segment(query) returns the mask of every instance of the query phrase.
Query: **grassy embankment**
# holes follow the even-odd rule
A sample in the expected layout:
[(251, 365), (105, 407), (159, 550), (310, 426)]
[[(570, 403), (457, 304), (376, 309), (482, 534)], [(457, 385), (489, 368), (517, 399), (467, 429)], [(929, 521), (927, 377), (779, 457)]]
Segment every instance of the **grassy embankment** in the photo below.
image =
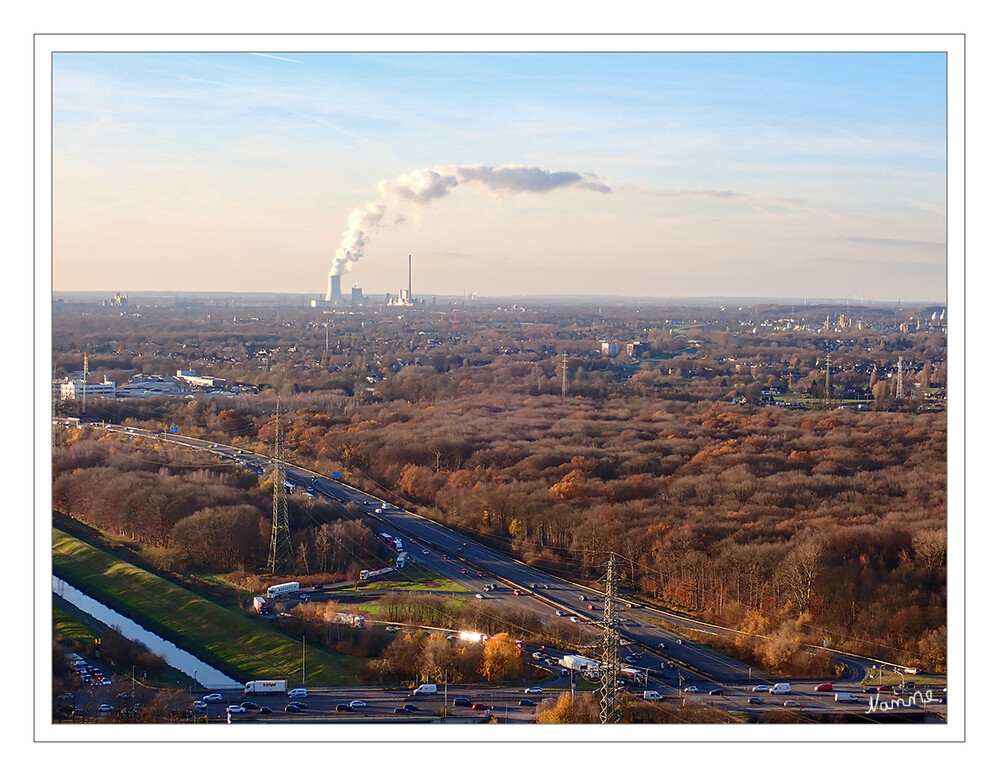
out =
[[(53, 529), (53, 555), (54, 573), (76, 587), (239, 681), (254, 679), (285, 679), (298, 684), (302, 678), (302, 643), (272, 630), (269, 624), (251, 619), (238, 610), (222, 607), (61, 531)], [(311, 686), (357, 684), (362, 660), (312, 646), (306, 646), (306, 683)]]
[(59, 603), (59, 599), (53, 595), (53, 633), (55, 638), (65, 644), (71, 645), (85, 643), (92, 643), (100, 637), (100, 630), (84, 622)]

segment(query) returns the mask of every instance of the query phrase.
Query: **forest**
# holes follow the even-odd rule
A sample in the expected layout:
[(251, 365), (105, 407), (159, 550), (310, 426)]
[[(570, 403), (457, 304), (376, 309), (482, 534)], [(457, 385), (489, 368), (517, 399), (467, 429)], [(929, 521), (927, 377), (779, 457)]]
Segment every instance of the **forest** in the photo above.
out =
[[(97, 316), (75, 328), (55, 318), (55, 364), (67, 372), (77, 352), (90, 348), (90, 363), (121, 370), (114, 376), (194, 367), (255, 388), (239, 398), (205, 395), (172, 400), (93, 400), (92, 413), (159, 430), (169, 423), (186, 433), (268, 453), (274, 445), (276, 403), (280, 397), (285, 448), (291, 462), (332, 473), (544, 569), (584, 581), (596, 579), (610, 551), (623, 560), (628, 593), (746, 631), (796, 643), (822, 643), (938, 672), (946, 667), (947, 492), (946, 337), (941, 331), (891, 328), (898, 311), (873, 311), (862, 325), (837, 331), (824, 324), (830, 310), (799, 311), (800, 326), (764, 326), (788, 311), (756, 310), (754, 321), (705, 311), (565, 310), (470, 311), (390, 317), (373, 311), (332, 320), (285, 313), (287, 325), (266, 325), (267, 311), (242, 326), (173, 317), (152, 340), (146, 321)], [(164, 564), (259, 570), (269, 534), (269, 482), (263, 477), (209, 466), (165, 450), (135, 451), (133, 443), (101, 438), (97, 431), (67, 431), (53, 452), (55, 509), (148, 545)], [(300, 571), (352, 574), (380, 552), (369, 530), (336, 506), (295, 496), (290, 516)], [(649, 342), (646, 358), (604, 355), (599, 342), (608, 338)]]

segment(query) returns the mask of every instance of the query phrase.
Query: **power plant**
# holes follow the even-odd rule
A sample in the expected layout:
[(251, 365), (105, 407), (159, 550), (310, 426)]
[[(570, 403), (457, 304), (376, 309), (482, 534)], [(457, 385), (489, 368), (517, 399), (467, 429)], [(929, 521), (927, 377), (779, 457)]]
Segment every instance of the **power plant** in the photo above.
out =
[(342, 298), (340, 284), (340, 276), (331, 272), (328, 278), (328, 284), (325, 298), (325, 302), (336, 303), (340, 302)]

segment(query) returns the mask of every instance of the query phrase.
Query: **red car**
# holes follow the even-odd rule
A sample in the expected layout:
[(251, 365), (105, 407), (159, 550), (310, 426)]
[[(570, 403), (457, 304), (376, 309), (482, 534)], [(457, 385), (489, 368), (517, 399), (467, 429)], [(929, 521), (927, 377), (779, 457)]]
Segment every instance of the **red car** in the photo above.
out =
[(820, 692), (830, 692), (834, 689), (831, 683), (822, 683), (814, 687), (815, 691)]
[(487, 705), (478, 703), (472, 705), (472, 710), (491, 710), (491, 707)]

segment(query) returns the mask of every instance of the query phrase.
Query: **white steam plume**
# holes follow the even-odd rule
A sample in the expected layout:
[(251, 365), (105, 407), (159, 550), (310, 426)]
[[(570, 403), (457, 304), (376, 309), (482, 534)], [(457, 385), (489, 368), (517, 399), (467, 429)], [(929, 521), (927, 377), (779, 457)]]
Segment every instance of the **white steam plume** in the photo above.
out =
[(360, 259), (363, 254), (366, 238), (377, 230), (390, 207), (408, 203), (423, 206), (444, 197), (455, 187), (467, 183), (475, 183), (500, 196), (525, 192), (546, 192), (557, 188), (574, 187), (609, 194), (610, 189), (587, 175), (566, 171), (552, 172), (534, 167), (511, 165), (492, 167), (484, 165), (449, 165), (416, 170), (403, 174), (392, 180), (382, 180), (377, 186), (380, 198), (354, 210), (348, 215), (348, 225), (333, 262), (331, 275), (340, 275), (347, 271), (349, 264)]

